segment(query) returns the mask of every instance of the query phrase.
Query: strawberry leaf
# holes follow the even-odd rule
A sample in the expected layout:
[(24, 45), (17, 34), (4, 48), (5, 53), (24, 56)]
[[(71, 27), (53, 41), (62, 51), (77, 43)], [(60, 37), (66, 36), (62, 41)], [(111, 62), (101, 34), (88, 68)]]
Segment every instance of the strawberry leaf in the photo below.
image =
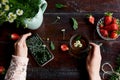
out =
[(78, 29), (78, 23), (76, 19), (75, 18), (71, 18), (73, 23), (73, 28), (74, 30)]
[(105, 12), (105, 14), (104, 12), (105, 16), (112, 16), (114, 14), (110, 12)]

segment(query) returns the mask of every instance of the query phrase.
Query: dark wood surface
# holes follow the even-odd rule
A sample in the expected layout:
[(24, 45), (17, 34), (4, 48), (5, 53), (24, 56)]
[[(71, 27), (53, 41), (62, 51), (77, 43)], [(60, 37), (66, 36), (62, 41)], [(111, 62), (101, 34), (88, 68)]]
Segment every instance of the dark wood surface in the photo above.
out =
[[(55, 45), (55, 50), (51, 50), (54, 56), (54, 59), (44, 66), (42, 67), (38, 66), (31, 55), (29, 53), (29, 63), (27, 73), (27, 80), (89, 80), (85, 66), (85, 58), (79, 59), (77, 59), (70, 55), (71, 53), (71, 51), (66, 52), (62, 52), (60, 49), (60, 45), (64, 43), (65, 43), (69, 45), (70, 38), (73, 37), (71, 36), (78, 33), (84, 36), (91, 42), (99, 43), (103, 43), (103, 45), (101, 47), (102, 60), (102, 64), (106, 62), (109, 62), (115, 69), (116, 64), (115, 63), (116, 60), (115, 60), (120, 53), (120, 37), (117, 39), (113, 41), (108, 41), (101, 39), (96, 31), (96, 24), (99, 19), (104, 16), (104, 12), (109, 11), (114, 13), (113, 17), (114, 16), (120, 19), (120, 0), (47, 0), (48, 4), (48, 6), (46, 11), (44, 14), (44, 19), (43, 23), (40, 28), (36, 30), (20, 29), (14, 29), (15, 25), (13, 24), (5, 25), (7, 24), (0, 26), (0, 65), (4, 65), (7, 69), (8, 65), (9, 67), (11, 56), (14, 52), (14, 46), (13, 48), (14, 41), (10, 40), (8, 37), (8, 35), (15, 32), (21, 35), (25, 33), (30, 31), (34, 33), (38, 33), (43, 40), (44, 40), (45, 44), (49, 47), (49, 45), (50, 41), (53, 41)], [(95, 19), (95, 25), (88, 24), (85, 18), (87, 13), (91, 13), (94, 15)], [(73, 30), (70, 20), (73, 17), (77, 20), (79, 27), (77, 30)], [(56, 9), (55, 6), (56, 3), (61, 3), (66, 5), (67, 7), (60, 9)], [(65, 34), (65, 38), (63, 41), (63, 36), (61, 30), (64, 29), (66, 30)], [(59, 19), (55, 24), (54, 22), (56, 19), (58, 15), (60, 17), (60, 21)], [(102, 70), (100, 73), (102, 77)], [(48, 38), (50, 39), (48, 42), (47, 39)], [(110, 79), (105, 79), (108, 80)]]

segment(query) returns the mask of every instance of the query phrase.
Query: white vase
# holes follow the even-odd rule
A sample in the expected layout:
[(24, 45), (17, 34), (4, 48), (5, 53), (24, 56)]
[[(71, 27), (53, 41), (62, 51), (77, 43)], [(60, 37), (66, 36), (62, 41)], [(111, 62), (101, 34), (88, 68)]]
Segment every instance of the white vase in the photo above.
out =
[(43, 15), (47, 7), (47, 2), (44, 0), (40, 0), (39, 10), (37, 14), (36, 13), (35, 17), (27, 19), (24, 20), (24, 22), (28, 29), (34, 30), (39, 28), (41, 25), (43, 21)]

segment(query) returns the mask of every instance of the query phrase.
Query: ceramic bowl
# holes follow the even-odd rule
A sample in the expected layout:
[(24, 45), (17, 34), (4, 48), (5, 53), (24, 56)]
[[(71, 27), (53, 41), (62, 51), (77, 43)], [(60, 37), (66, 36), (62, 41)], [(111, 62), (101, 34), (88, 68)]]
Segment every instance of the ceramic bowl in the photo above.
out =
[(102, 23), (104, 23), (104, 17), (100, 19), (97, 23), (96, 29), (98, 34), (102, 39), (107, 40), (116, 40), (118, 38), (112, 39), (114, 38), (106, 37), (102, 36), (100, 32), (100, 27), (98, 26)]

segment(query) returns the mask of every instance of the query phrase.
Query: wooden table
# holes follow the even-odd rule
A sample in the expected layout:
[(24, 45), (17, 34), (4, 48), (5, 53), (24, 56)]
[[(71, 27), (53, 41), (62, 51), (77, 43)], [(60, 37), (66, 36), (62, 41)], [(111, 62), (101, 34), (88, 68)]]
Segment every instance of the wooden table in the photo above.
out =
[[(29, 63), (27, 73), (27, 80), (88, 80), (88, 77), (87, 72), (85, 66), (85, 59), (77, 59), (73, 57), (70, 55), (71, 51), (65, 52), (61, 51), (60, 49), (60, 45), (64, 43), (68, 44), (69, 46), (69, 41), (72, 36), (73, 35), (78, 33), (86, 37), (89, 41), (99, 43), (103, 43), (103, 45), (101, 47), (102, 60), (102, 64), (106, 62), (109, 62), (114, 67), (116, 66), (115, 61), (117, 60), (115, 60), (120, 53), (120, 37), (117, 39), (113, 41), (108, 41), (101, 39), (96, 31), (96, 24), (99, 19), (104, 16), (104, 12), (109, 11), (115, 13), (112, 15), (120, 19), (120, 1), (118, 0), (71, 0), (47, 0), (48, 4), (48, 6), (46, 11), (44, 14), (44, 20), (42, 25), (39, 29), (35, 30), (21, 29), (17, 29), (13, 28), (16, 26), (14, 24), (8, 25), (4, 24), (4, 25), (0, 27), (0, 65), (4, 65), (6, 68), (8, 67), (10, 62), (11, 56), (14, 52), (14, 46), (13, 48), (14, 41), (11, 41), (8, 37), (8, 35), (15, 32), (19, 34), (21, 34), (26, 33), (30, 31), (34, 33), (38, 33), (42, 38), (47, 46), (49, 47), (49, 45), (50, 41), (53, 41), (55, 45), (55, 50), (51, 50), (55, 58), (43, 67), (39, 67), (36, 63), (31, 55), (29, 53)], [(87, 13), (92, 13), (95, 18), (95, 25), (88, 24), (85, 19)], [(70, 22), (70, 20), (72, 17), (76, 19), (78, 23), (79, 27), (77, 30), (74, 30)], [(67, 7), (60, 9), (56, 9), (55, 6), (56, 3), (61, 3), (66, 5)], [(63, 41), (63, 36), (62, 29), (65, 29), (65, 38)], [(58, 16), (61, 19), (59, 20), (55, 23), (54, 22)], [(50, 39), (48, 42), (47, 39), (48, 38)], [(102, 70), (101, 72), (100, 71), (102, 77)]]

